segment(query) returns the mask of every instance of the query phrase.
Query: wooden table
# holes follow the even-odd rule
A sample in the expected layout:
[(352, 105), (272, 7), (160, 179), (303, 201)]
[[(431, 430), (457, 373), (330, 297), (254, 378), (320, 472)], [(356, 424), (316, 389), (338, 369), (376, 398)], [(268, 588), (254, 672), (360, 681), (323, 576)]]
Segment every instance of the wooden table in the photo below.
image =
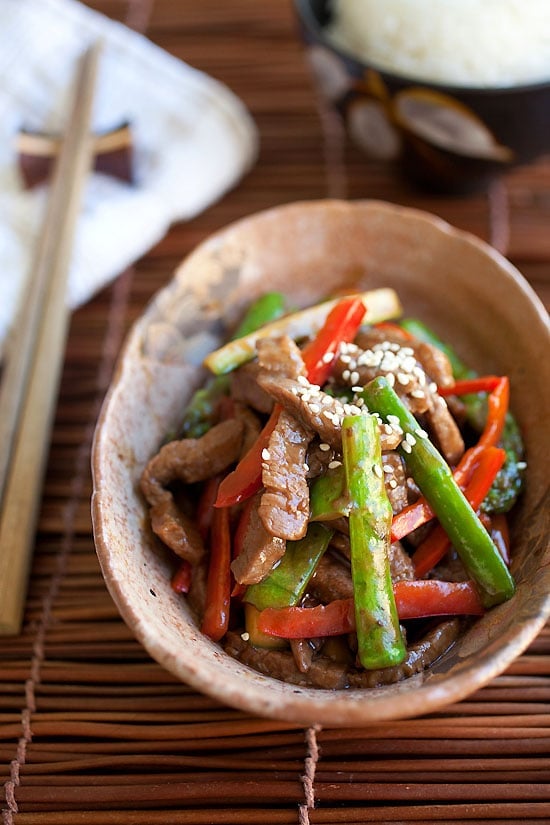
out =
[(73, 316), (51, 449), (23, 630), (19, 637), (0, 640), (0, 765), (4, 787), (4, 825), (178, 825), (182, 823), (392, 823), (538, 823), (550, 821), (550, 633), (546, 629), (506, 673), (465, 701), (428, 718), (354, 730), (313, 730), (249, 717), (197, 694), (174, 679), (150, 659), (121, 621), (103, 583), (94, 552), (90, 518), (90, 447), (95, 422), (125, 333), (152, 294), (166, 283), (178, 261), (211, 232), (255, 210), (299, 199), (373, 197), (427, 209), (493, 243), (515, 263), (546, 302), (550, 303), (550, 160), (515, 171), (485, 193), (460, 199), (422, 195), (406, 187), (388, 168), (369, 161), (344, 142), (334, 121), (318, 110), (295, 29), (290, 1), (230, 0), (93, 0), (90, 5), (147, 33), (157, 43), (194, 66), (226, 82), (247, 104), (258, 125), (262, 145), (256, 166), (237, 188), (192, 222), (174, 227), (159, 245)]

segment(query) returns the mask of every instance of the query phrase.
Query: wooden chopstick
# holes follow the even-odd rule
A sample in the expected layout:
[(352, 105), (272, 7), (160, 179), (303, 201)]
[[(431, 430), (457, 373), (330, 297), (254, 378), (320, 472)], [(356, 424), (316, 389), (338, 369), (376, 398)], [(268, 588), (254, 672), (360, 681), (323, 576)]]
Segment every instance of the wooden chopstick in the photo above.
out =
[(11, 635), (20, 632), (40, 496), (64, 353), (69, 317), (66, 301), (66, 288), (73, 241), (84, 185), (92, 164), (93, 140), (90, 125), (97, 74), (100, 44), (94, 44), (85, 53), (79, 64), (75, 80), (73, 101), (68, 116), (67, 126), (53, 175), (47, 207), (20, 311), (6, 347), (6, 358), (0, 386), (0, 635)]

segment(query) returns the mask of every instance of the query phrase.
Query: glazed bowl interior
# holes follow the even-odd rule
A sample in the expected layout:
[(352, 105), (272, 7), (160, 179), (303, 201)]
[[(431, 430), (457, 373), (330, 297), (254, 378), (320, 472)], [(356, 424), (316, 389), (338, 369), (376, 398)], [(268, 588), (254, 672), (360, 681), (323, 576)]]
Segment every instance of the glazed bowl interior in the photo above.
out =
[[(131, 331), (97, 425), (93, 454), (93, 523), (98, 556), (109, 589), (125, 621), (153, 658), (184, 682), (229, 705), (260, 715), (302, 724), (353, 726), (427, 713), (466, 696), (503, 671), (537, 634), (550, 612), (550, 574), (548, 537), (548, 419), (550, 412), (550, 375), (547, 315), (535, 295), (515, 268), (480, 240), (456, 230), (432, 215), (379, 202), (322, 201), (287, 205), (242, 220), (206, 240), (182, 263), (171, 282), (160, 292)], [(306, 306), (339, 289), (367, 289), (389, 285), (397, 290), (407, 315), (422, 318), (457, 349), (462, 358), (481, 373), (509, 374), (512, 388), (512, 407), (524, 435), (528, 464), (525, 491), (513, 519), (513, 571), (518, 585), (515, 597), (485, 614), (430, 670), (392, 686), (366, 690), (329, 691), (286, 684), (247, 668), (202, 635), (184, 599), (170, 589), (171, 561), (151, 532), (137, 482), (145, 464), (178, 421), (192, 391), (205, 379), (200, 359), (223, 340), (225, 327), (233, 324), (249, 301), (269, 289), (283, 290), (293, 306)]]
[[(550, 76), (543, 81), (506, 86), (460, 85), (388, 69), (335, 43), (328, 33), (328, 26), (333, 20), (332, 3), (328, 0), (295, 0), (294, 4), (300, 32), (321, 95), (341, 116), (351, 140), (370, 157), (383, 161), (395, 161), (406, 177), (423, 188), (447, 192), (462, 193), (484, 188), (492, 179), (519, 164), (529, 163), (550, 151)], [(388, 54), (388, 66), (393, 62)]]

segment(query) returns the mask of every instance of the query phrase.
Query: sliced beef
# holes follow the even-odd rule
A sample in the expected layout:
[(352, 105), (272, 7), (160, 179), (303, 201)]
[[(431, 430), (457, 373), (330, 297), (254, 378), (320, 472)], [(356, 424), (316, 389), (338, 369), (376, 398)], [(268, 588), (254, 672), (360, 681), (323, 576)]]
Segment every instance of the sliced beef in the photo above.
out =
[(149, 504), (152, 529), (176, 554), (194, 564), (202, 557), (204, 550), (202, 542), (194, 525), (177, 506), (169, 486), (175, 482), (192, 483), (204, 480), (221, 472), (239, 457), (243, 433), (243, 423), (236, 419), (230, 419), (213, 427), (200, 439), (185, 439), (168, 443), (147, 463), (140, 480), (140, 487)]
[(372, 688), (395, 683), (421, 672), (435, 662), (457, 639), (460, 627), (459, 619), (450, 619), (441, 623), (431, 630), (419, 641), (414, 643), (408, 648), (406, 659), (399, 665), (373, 671), (359, 670), (349, 673), (348, 686), (355, 688)]
[(318, 563), (315, 572), (308, 585), (308, 593), (316, 598), (321, 602), (325, 604), (337, 599), (344, 599), (353, 598), (353, 587), (349, 568), (335, 560), (330, 554), (325, 554)]
[(235, 416), (243, 423), (243, 435), (240, 454), (239, 458), (242, 458), (256, 441), (261, 432), (262, 426), (260, 419), (253, 410), (238, 401), (235, 405)]
[(330, 689), (340, 689), (346, 687), (347, 681), (345, 667), (323, 657), (313, 660), (306, 673), (301, 672), (296, 663), (292, 652), (255, 647), (242, 639), (238, 634), (231, 632), (226, 635), (225, 648), (227, 653), (247, 665), (271, 677), (293, 684), (304, 686), (312, 686)]
[(258, 412), (264, 414), (270, 414), (273, 407), (273, 399), (258, 385), (257, 380), (258, 371), (261, 369), (257, 361), (253, 361), (245, 364), (231, 374), (231, 394), (234, 399), (252, 408)]
[(262, 457), (262, 482), (265, 489), (258, 512), (266, 530), (272, 535), (285, 540), (296, 540), (302, 538), (307, 530), (309, 515), (309, 489), (307, 481), (307, 471), (306, 456), (308, 446), (313, 436), (313, 432), (305, 427), (290, 414), (283, 410), (271, 435), (266, 453)]
[(459, 427), (451, 414), (444, 398), (438, 395), (434, 394), (433, 400), (425, 416), (426, 423), (434, 439), (449, 465), (456, 465), (464, 453), (465, 445)]
[(274, 377), (279, 376), (296, 379), (300, 376), (305, 376), (305, 368), (300, 349), (289, 336), (281, 336), (276, 338), (261, 339), (257, 342), (258, 364), (260, 368), (257, 374), (257, 378), (262, 374), (269, 374)]
[(306, 475), (311, 479), (316, 478), (320, 475), (324, 474), (330, 462), (334, 460), (335, 454), (334, 449), (330, 445), (324, 444), (316, 439), (314, 442), (310, 443), (307, 454), (306, 461), (308, 468)]
[(396, 328), (391, 330), (387, 328), (380, 329), (370, 328), (359, 333), (356, 339), (357, 345), (364, 351), (380, 345), (384, 341), (397, 345), (401, 348), (407, 348), (411, 350), (415, 357), (431, 380), (439, 386), (450, 386), (454, 381), (451, 365), (448, 358), (442, 350), (427, 342), (421, 341)]
[(384, 455), (383, 463), (385, 487), (391, 504), (393, 513), (399, 513), (402, 509), (408, 505), (407, 477), (403, 461), (400, 455), (395, 452), (389, 452)]
[(401, 580), (412, 580), (416, 578), (414, 566), (409, 555), (400, 542), (393, 542), (390, 546), (390, 566), (391, 578), (394, 583)]
[(249, 515), (242, 539), (242, 548), (237, 558), (232, 561), (231, 568), (237, 582), (246, 585), (260, 582), (266, 577), (274, 565), (284, 554), (286, 547), (285, 540), (273, 536), (265, 528), (258, 512), (262, 495), (259, 491), (249, 505)]

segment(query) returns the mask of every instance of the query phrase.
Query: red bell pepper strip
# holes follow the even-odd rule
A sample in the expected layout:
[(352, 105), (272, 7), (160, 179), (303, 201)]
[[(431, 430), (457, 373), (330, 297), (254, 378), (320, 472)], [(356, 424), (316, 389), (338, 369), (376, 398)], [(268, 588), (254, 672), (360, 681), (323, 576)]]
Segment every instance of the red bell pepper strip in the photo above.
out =
[(214, 510), (212, 522), (210, 549), (210, 560), (207, 581), (206, 606), (201, 626), (201, 632), (214, 641), (219, 641), (227, 631), (229, 620), (231, 584), (230, 564), (231, 560), (230, 515), (228, 508), (219, 508)]
[[(474, 510), (478, 509), (488, 492), (506, 457), (505, 451), (495, 447), (488, 447), (483, 452), (479, 460), (479, 464), (465, 490), (465, 495)], [(437, 525), (428, 536), (418, 547), (412, 556), (415, 573), (418, 578), (425, 576), (443, 557), (450, 546), (450, 541), (445, 531), (441, 525)]]
[(175, 593), (188, 593), (191, 585), (192, 575), (192, 566), (189, 561), (182, 559), (179, 567), (173, 575), (171, 581), (171, 586)]
[[(302, 353), (308, 379), (310, 383), (322, 386), (328, 380), (341, 343), (353, 340), (365, 314), (366, 309), (362, 299), (356, 296), (342, 299), (330, 312), (323, 326), (312, 341), (306, 345)], [(333, 356), (330, 360), (329, 355)]]
[(438, 393), (442, 396), (446, 397), (452, 395), (463, 395), (481, 392), (492, 392), (497, 386), (501, 380), (500, 376), (488, 375), (467, 379), (459, 380), (449, 386), (442, 386), (438, 387)]
[[(502, 434), (509, 402), (509, 380), (507, 376), (499, 377), (489, 376), (497, 381), (488, 398), (488, 409), (485, 427), (477, 444), (465, 452), (453, 473), (454, 478), (458, 485), (462, 487), (470, 480), (473, 471), (485, 447), (496, 446)], [(417, 501), (410, 505), (394, 516), (392, 523), (392, 541), (398, 541), (435, 516), (425, 497), (421, 496)], [(468, 382), (456, 382), (462, 384)]]
[[(324, 324), (313, 341), (304, 348), (303, 355), (308, 380), (312, 383), (322, 385), (328, 379), (341, 342), (353, 340), (365, 314), (366, 310), (362, 300), (356, 296), (339, 301), (329, 313)], [(226, 476), (220, 485), (215, 507), (228, 507), (247, 499), (260, 489), (262, 476), (262, 451), (267, 448), (271, 434), (276, 425), (280, 412), (280, 406), (276, 404), (269, 419), (255, 442), (234, 470)]]
[[(450, 582), (431, 580), (403, 580), (393, 584), (395, 600), (400, 620), (404, 620), (434, 616), (465, 615), (481, 615), (484, 610), (473, 582)], [(353, 599), (339, 599), (322, 606), (306, 607), (265, 608), (258, 617), (258, 628), (264, 633), (286, 639), (326, 637), (346, 634), (355, 631), (355, 613)]]
[(509, 565), (511, 560), (510, 553), (510, 538), (508, 526), (507, 517), (505, 513), (495, 513), (490, 516), (490, 527), (489, 531), (492, 538), (506, 564)]
[(197, 526), (202, 539), (206, 542), (211, 528), (214, 506), (217, 496), (221, 478), (218, 474), (205, 481), (197, 506)]

